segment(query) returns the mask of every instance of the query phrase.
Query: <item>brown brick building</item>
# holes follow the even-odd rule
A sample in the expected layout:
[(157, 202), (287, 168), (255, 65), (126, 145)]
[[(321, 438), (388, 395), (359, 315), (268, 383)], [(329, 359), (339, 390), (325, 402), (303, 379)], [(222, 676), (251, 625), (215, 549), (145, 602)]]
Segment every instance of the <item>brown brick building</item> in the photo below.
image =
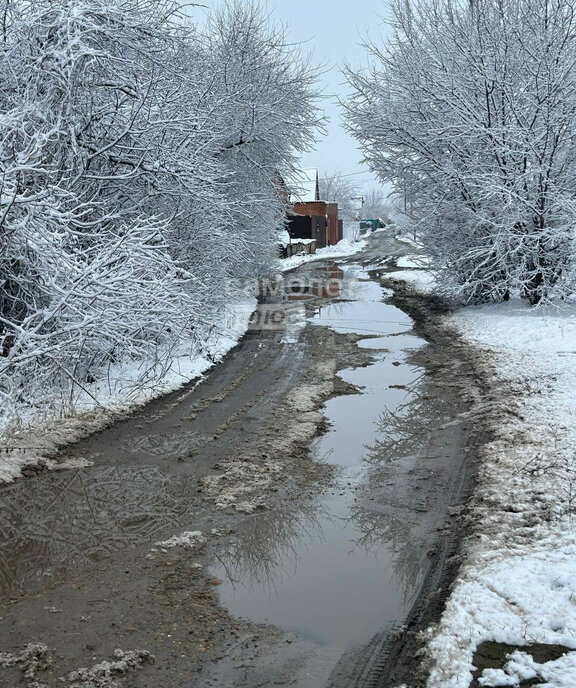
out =
[(302, 179), (297, 181), (297, 191), (290, 194), (293, 205), (288, 215), (288, 223), (287, 228), (291, 237), (295, 239), (312, 239), (316, 241), (316, 247), (320, 248), (336, 244), (340, 238), (339, 234), (338, 207), (337, 203), (330, 203), (320, 200), (317, 170), (303, 170)]

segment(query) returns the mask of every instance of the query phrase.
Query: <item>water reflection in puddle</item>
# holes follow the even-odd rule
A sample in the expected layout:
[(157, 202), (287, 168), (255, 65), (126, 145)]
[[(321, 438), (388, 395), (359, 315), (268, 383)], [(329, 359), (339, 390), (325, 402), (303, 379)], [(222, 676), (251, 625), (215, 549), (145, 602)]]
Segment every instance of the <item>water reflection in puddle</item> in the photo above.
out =
[(353, 333), (371, 335), (387, 335), (396, 333), (410, 328), (412, 323), (409, 317), (392, 305), (370, 301), (347, 301), (331, 304), (321, 308), (316, 320), (317, 324), (327, 326), (341, 333)]
[(170, 478), (154, 467), (114, 467), (62, 472), (42, 476), (42, 480), (23, 480), (3, 488), (0, 497), (0, 530), (3, 545), (0, 549), (0, 589), (2, 593), (26, 587), (28, 583), (49, 580), (61, 573), (144, 541), (154, 541), (156, 534), (171, 526), (176, 526), (186, 507), (182, 493), (184, 485), (175, 486)]
[(395, 412), (402, 408), (415, 396), (418, 381), (421, 375), (421, 370), (405, 364), (397, 365), (396, 355), (385, 358), (367, 367), (341, 371), (339, 374), (344, 380), (363, 388), (360, 395), (334, 397), (325, 404), (325, 413), (331, 424), (331, 429), (329, 433), (316, 442), (315, 450), (319, 456), (327, 456), (328, 462), (348, 467), (356, 467), (362, 471), (365, 446), (373, 443), (376, 437), (379, 421), (385, 408)]
[[(367, 641), (383, 624), (383, 620), (399, 618), (403, 611), (404, 590), (397, 590), (393, 555), (390, 551), (359, 545), (363, 534), (348, 517), (352, 499), (349, 492), (343, 497), (334, 494), (324, 498), (314, 513), (297, 513), (287, 538), (285, 532), (279, 534), (280, 542), (273, 543), (259, 538), (253, 541), (250, 551), (240, 536), (231, 549), (220, 554), (217, 574), (226, 581), (219, 589), (222, 603), (236, 616), (249, 618), (257, 622), (271, 623), (325, 645), (344, 648), (353, 643)], [(270, 515), (271, 519), (281, 521), (286, 515), (277, 512)]]
[(358, 343), (359, 348), (368, 349), (386, 350), (397, 351), (406, 351), (416, 349), (422, 347), (424, 343), (422, 339), (411, 334), (397, 334), (386, 337), (377, 336), (372, 338), (360, 340)]
[[(375, 518), (355, 500), (354, 487), (364, 482), (366, 466), (363, 461), (368, 445), (376, 441), (383, 410), (400, 415), (417, 396), (420, 371), (406, 362), (407, 351), (424, 343), (409, 332), (412, 322), (406, 314), (393, 306), (380, 302), (384, 291), (374, 282), (357, 281), (358, 268), (346, 272), (343, 293), (356, 300), (330, 304), (320, 309), (312, 322), (341, 332), (378, 335), (376, 339), (362, 340), (370, 348), (385, 349), (374, 363), (364, 368), (343, 370), (340, 374), (343, 379), (363, 388), (361, 394), (332, 398), (325, 406), (325, 413), (331, 424), (330, 431), (315, 443), (314, 452), (340, 468), (339, 484), (334, 491), (292, 514), (272, 513), (255, 520), (245, 532), (237, 535), (230, 548), (219, 552), (214, 574), (225, 581), (219, 589), (222, 604), (235, 615), (273, 624), (331, 647), (344, 648), (367, 642), (374, 634), (393, 622), (403, 618), (412, 599), (417, 576), (403, 573), (404, 558), (398, 556), (398, 535), (402, 530), (393, 518), (380, 514)], [(271, 525), (279, 522), (283, 523), (282, 529)], [(290, 523), (286, 533), (285, 519)]]
[(395, 306), (382, 302), (382, 299), (388, 292), (374, 282), (364, 279), (358, 279), (359, 275), (357, 267), (343, 271), (344, 281), (344, 286), (342, 290), (342, 299), (348, 299), (320, 307), (313, 321), (319, 325), (327, 326), (338, 332), (385, 336), (394, 335), (411, 329), (412, 321), (410, 317)]

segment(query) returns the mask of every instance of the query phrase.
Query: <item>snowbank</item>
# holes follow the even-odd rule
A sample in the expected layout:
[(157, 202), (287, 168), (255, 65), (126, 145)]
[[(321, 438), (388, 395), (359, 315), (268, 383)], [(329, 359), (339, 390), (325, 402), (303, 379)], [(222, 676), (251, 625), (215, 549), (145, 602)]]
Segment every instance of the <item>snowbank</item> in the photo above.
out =
[[(424, 293), (428, 293), (432, 291), (435, 285), (435, 279), (432, 273), (424, 269), (404, 269), (399, 271), (387, 272), (385, 275), (386, 278), (404, 281), (416, 290)], [(404, 263), (408, 263), (407, 259)]]
[(91, 464), (84, 460), (60, 463), (44, 459), (59, 448), (99, 430), (116, 420), (119, 416), (160, 396), (164, 395), (201, 376), (224, 357), (239, 341), (248, 329), (250, 317), (257, 304), (255, 298), (241, 304), (233, 304), (224, 315), (219, 328), (214, 328), (201, 353), (190, 346), (170, 353), (169, 365), (163, 364), (163, 371), (156, 370), (148, 383), (141, 381), (142, 370), (154, 370), (154, 361), (120, 361), (109, 368), (105, 377), (85, 387), (85, 393), (76, 401), (74, 414), (67, 416), (66, 402), (55, 395), (53, 403), (49, 408), (44, 406), (35, 413), (29, 411), (22, 417), (23, 429), (4, 434), (0, 448), (0, 484), (10, 482), (22, 475), (22, 469), (31, 470), (40, 463), (41, 469), (77, 468)]
[[(436, 282), (434, 275), (429, 269), (430, 261), (429, 257), (423, 254), (413, 254), (409, 256), (400, 256), (396, 258), (395, 263), (399, 270), (385, 273), (386, 278), (403, 281), (410, 285), (414, 290), (424, 293), (430, 293), (434, 289)], [(409, 244), (421, 250), (421, 246), (419, 246), (411, 240), (396, 236), (395, 239)]]
[[(576, 456), (576, 307), (533, 309), (520, 301), (490, 306), (467, 308), (449, 317), (447, 321), (487, 359), (486, 374), (493, 391), (491, 398), (479, 400), (476, 411), (489, 419), (496, 430), (493, 440), (483, 448), (478, 488), (471, 507), (472, 533), (466, 544), (464, 564), (438, 627), (429, 629), (429, 654), (434, 664), (427, 688), (467, 688), (470, 683), (474, 651), (483, 640), (522, 646), (535, 642), (556, 643), (576, 650)], [(543, 677), (548, 688), (576, 685), (576, 653), (570, 653), (558, 660), (538, 666), (527, 653), (515, 653), (505, 670), (485, 670), (481, 685), (518, 685), (520, 678)]]
[(413, 268), (420, 269), (428, 267), (430, 263), (429, 257), (425, 255), (419, 255), (415, 254), (410, 256), (401, 256), (396, 260), (396, 264), (398, 268), (407, 269)]
[(417, 249), (422, 250), (422, 244), (415, 240), (412, 234), (408, 234), (396, 233), (395, 235), (395, 239), (400, 242), (405, 243)]

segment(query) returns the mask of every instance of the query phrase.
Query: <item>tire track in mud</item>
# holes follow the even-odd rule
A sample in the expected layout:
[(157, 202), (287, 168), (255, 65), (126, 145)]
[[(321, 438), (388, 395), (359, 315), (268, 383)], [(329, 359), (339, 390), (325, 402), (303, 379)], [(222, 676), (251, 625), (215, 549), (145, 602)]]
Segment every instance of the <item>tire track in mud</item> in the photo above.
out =
[[(48, 686), (58, 685), (57, 677), (110, 656), (115, 648), (145, 648), (157, 657), (154, 669), (146, 668), (130, 679), (136, 685), (164, 688), (180, 685), (192, 666), (194, 673), (221, 653), (224, 643), (243, 629), (255, 632), (249, 623), (234, 621), (218, 606), (209, 576), (195, 565), (207, 557), (207, 553), (170, 552), (168, 556), (149, 552), (152, 542), (165, 540), (176, 532), (202, 530), (211, 542), (251, 517), (230, 508), (219, 509), (205, 493), (196, 491), (203, 477), (210, 474), (222, 459), (231, 456), (257, 460), (265, 451), (282, 459), (282, 472), (260, 491), (275, 502), (304, 497), (330, 473), (326, 466), (308, 461), (308, 443), (323, 427), (324, 418), (317, 410), (330, 395), (355, 391), (335, 378), (335, 363), (325, 366), (323, 358), (347, 357), (355, 347), (356, 337), (303, 330), (298, 345), (285, 346), (277, 333), (251, 334), (204, 381), (148, 405), (123, 421), (65, 450), (63, 456), (91, 456), (95, 466), (73, 472), (43, 475), (8, 486), (0, 495), (11, 507), (2, 512), (1, 532), (10, 539), (10, 548), (3, 547), (0, 570), (17, 571), (26, 588), (14, 590), (15, 578), (4, 581), (11, 590), (0, 604), (3, 621), (0, 637), (1, 648), (19, 653), (31, 640), (46, 641), (58, 659), (54, 675), (45, 677)], [(9, 668), (0, 670), (0, 686), (12, 686), (17, 677)], [(305, 353), (322, 351), (321, 365)], [(370, 352), (358, 354), (358, 359), (369, 360)], [(145, 516), (153, 512), (154, 522)]]
[[(328, 398), (357, 391), (336, 375), (336, 370), (369, 364), (374, 352), (357, 349), (360, 336), (320, 332), (324, 328), (304, 327), (297, 345), (282, 344), (280, 333), (251, 334), (202, 382), (148, 405), (129, 418), (65, 451), (65, 455), (93, 455), (96, 470), (119, 470), (118, 477), (140, 476), (137, 483), (150, 509), (159, 509), (154, 481), (149, 483), (149, 474), (162, 485), (162, 497), (169, 507), (169, 521), (163, 522), (160, 511), (152, 528), (140, 524), (128, 549), (115, 551), (130, 527), (130, 514), (119, 514), (119, 530), (109, 525), (109, 549), (87, 566), (57, 570), (48, 585), (35, 584), (30, 595), (16, 595), (1, 609), (6, 622), (0, 638), (3, 648), (22, 649), (30, 639), (31, 626), (59, 651), (60, 673), (93, 664), (93, 655), (104, 656), (116, 647), (148, 648), (157, 658), (157, 666), (139, 671), (133, 685), (157, 688), (198, 684), (199, 671), (231, 652), (231, 647), (239, 641), (240, 665), (250, 664), (257, 646), (262, 656), (278, 657), (280, 669), (270, 666), (254, 672), (254, 686), (278, 678), (286, 682), (317, 688), (326, 681), (298, 682), (303, 667), (316, 656), (313, 648), (286, 637), (281, 631), (233, 619), (219, 606), (207, 572), (190, 566), (198, 562), (206, 563), (213, 540), (226, 539), (226, 533), (246, 529), (270, 512), (258, 510), (273, 503), (280, 512), (318, 492), (330, 479), (330, 467), (309, 460), (309, 441), (327, 428), (320, 407)], [(414, 633), (443, 602), (444, 593), (430, 601), (427, 596), (441, 584), (445, 591), (459, 537), (457, 527), (440, 535), (438, 551), (431, 554), (427, 570), (436, 572), (437, 580), (430, 573), (408, 620), (408, 628), (391, 644), (387, 634), (381, 632), (362, 652), (346, 654), (332, 677), (333, 688), (376, 686), (389, 688), (388, 676), (402, 675), (389, 669), (419, 647)], [(266, 499), (253, 514), (214, 506), (215, 493), (197, 492), (204, 477), (221, 473), (220, 464), (233, 456), (258, 464), (265, 454), (282, 464), (282, 471), (271, 475), (267, 486), (256, 486)], [(436, 348), (420, 363), (449, 388), (454, 381), (448, 369), (450, 345), (434, 327), (434, 302), (418, 301), (396, 289), (397, 304), (416, 319), (416, 327)], [(156, 542), (174, 534), (175, 529), (224, 533), (208, 537), (207, 553), (176, 552), (148, 559), (150, 531)], [(387, 239), (365, 253), (363, 261), (381, 262), (381, 254), (403, 250)], [(26, 502), (15, 517), (21, 529), (28, 505), (34, 503), (34, 491), (23, 490)], [(95, 485), (94, 513), (104, 512), (106, 482), (103, 489)], [(132, 482), (128, 479), (124, 496), (116, 485), (119, 500), (126, 498), (129, 507)], [(149, 451), (136, 445), (144, 436), (157, 442)], [(417, 667), (412, 660), (403, 675), (413, 675)], [(414, 492), (405, 500), (420, 504), (421, 496)], [(329, 369), (315, 366), (319, 359), (331, 361)], [(82, 615), (91, 615), (90, 628), (79, 620)], [(42, 533), (50, 534), (50, 520), (42, 524)], [(0, 686), (13, 686), (12, 678), (6, 684), (0, 672)], [(234, 685), (251, 686), (244, 676)], [(38, 505), (48, 505), (48, 489)], [(92, 469), (74, 475), (90, 477)], [(471, 481), (464, 477), (463, 495)], [(29, 535), (36, 537), (39, 529), (34, 526)], [(460, 388), (452, 388), (451, 394), (460, 395)], [(450, 503), (459, 503), (455, 492)]]

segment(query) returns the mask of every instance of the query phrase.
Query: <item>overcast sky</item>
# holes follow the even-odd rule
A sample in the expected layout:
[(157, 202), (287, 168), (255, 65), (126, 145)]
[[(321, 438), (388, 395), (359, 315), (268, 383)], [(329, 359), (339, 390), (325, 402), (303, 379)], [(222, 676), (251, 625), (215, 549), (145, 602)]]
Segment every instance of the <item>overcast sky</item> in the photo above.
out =
[[(355, 180), (358, 186), (364, 188), (376, 185), (375, 179), (360, 162), (362, 157), (356, 146), (356, 142), (346, 133), (341, 124), (341, 114), (336, 99), (346, 97), (347, 87), (340, 68), (346, 61), (354, 67), (366, 63), (365, 51), (360, 44), (368, 34), (373, 38), (387, 35), (389, 29), (381, 20), (387, 13), (386, 0), (268, 0), (267, 4), (272, 18), (286, 25), (288, 36), (291, 41), (302, 43), (304, 52), (313, 52), (315, 61), (326, 65), (325, 72), (321, 78), (321, 87), (329, 98), (323, 104), (326, 115), (330, 117), (327, 136), (320, 140), (315, 151), (304, 156), (303, 167), (317, 167), (322, 173), (338, 170), (346, 174), (355, 174), (350, 179)], [(208, 7), (218, 6), (220, 0), (198, 0)]]

